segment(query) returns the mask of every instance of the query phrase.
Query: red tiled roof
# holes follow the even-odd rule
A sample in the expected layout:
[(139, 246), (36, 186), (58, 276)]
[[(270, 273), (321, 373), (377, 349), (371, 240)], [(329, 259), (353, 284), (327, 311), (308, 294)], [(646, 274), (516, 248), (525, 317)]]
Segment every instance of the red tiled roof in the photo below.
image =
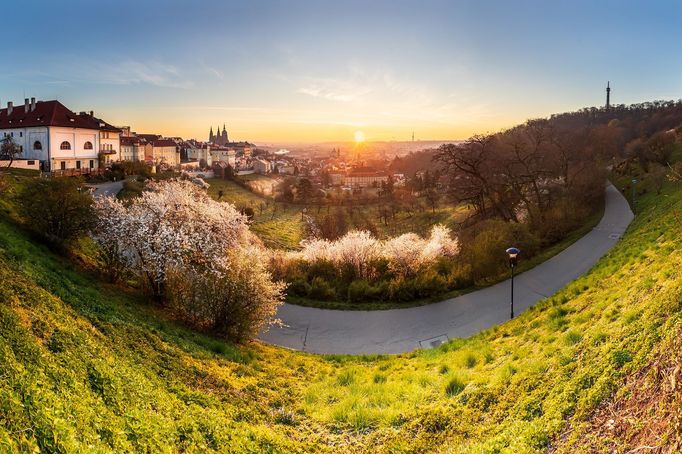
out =
[(158, 140), (154, 140), (151, 144), (155, 147), (176, 147), (177, 144), (172, 140), (168, 139), (160, 139)]
[[(98, 130), (101, 128), (99, 119), (84, 113), (77, 114), (67, 108), (57, 100), (50, 101), (37, 101), (35, 105), (35, 109), (26, 111), (24, 103), (14, 107), (12, 113), (8, 115), (8, 108), (0, 109), (0, 128), (14, 128), (44, 126), (52, 126), (93, 129)], [(110, 131), (108, 123), (102, 122), (106, 125), (105, 129)]]
[(354, 171), (346, 173), (346, 176), (351, 177), (385, 177), (389, 176), (386, 173), (382, 172), (373, 171), (369, 172), (363, 171)]
[(161, 139), (161, 136), (156, 134), (136, 134), (137, 137), (149, 142), (153, 142), (153, 141)]
[(139, 138), (135, 137), (130, 137), (124, 136), (120, 138), (120, 144), (123, 146), (139, 145), (141, 141)]

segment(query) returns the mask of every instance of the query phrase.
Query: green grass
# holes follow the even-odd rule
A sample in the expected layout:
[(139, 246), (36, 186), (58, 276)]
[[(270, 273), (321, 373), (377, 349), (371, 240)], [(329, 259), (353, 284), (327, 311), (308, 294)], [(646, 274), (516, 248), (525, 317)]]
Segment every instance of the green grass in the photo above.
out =
[(216, 179), (207, 179), (210, 186), (208, 190), (210, 196), (218, 200), (219, 191), (224, 191), (221, 200), (232, 203), (239, 208), (251, 207), (255, 214), (251, 228), (268, 247), (284, 249), (297, 249), (302, 238), (301, 207), (277, 202), (270, 198), (260, 196), (228, 180)]
[[(8, 219), (14, 212), (5, 190), (0, 198), (0, 421), (0, 452), (164, 451), (295, 452), (546, 452), (548, 445), (577, 441), (594, 409), (604, 400), (618, 394), (626, 378), (646, 365), (656, 348), (678, 333), (682, 306), (681, 237), (682, 188), (668, 182), (659, 196), (650, 192), (641, 195), (638, 216), (622, 239), (589, 273), (513, 320), (467, 339), (455, 339), (435, 349), (394, 356), (314, 356), (255, 343), (240, 347), (185, 329), (130, 289), (108, 286), (33, 241)], [(591, 446), (571, 445), (567, 452), (588, 452)]]

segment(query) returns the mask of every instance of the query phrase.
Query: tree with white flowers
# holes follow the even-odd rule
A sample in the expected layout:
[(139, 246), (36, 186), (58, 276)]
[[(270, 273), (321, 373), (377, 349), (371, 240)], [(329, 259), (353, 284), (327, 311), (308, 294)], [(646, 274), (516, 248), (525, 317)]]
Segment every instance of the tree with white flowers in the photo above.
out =
[[(179, 312), (201, 327), (216, 330), (236, 340), (241, 340), (256, 333), (261, 327), (270, 322), (282, 300), (282, 285), (274, 282), (265, 267), (266, 260), (255, 237), (249, 232), (246, 218), (231, 205), (214, 201), (201, 189), (189, 182), (172, 180), (163, 182), (150, 183), (147, 191), (127, 205), (113, 198), (98, 198), (95, 203), (98, 220), (92, 236), (104, 250), (116, 254), (131, 272), (138, 277), (153, 297), (172, 303)], [(248, 320), (238, 319), (245, 311), (235, 311), (235, 305), (249, 306), (252, 310)], [(245, 278), (245, 270), (253, 270), (252, 274)], [(211, 305), (211, 311), (200, 306)]]
[(371, 265), (374, 261), (382, 259), (387, 261), (389, 270), (399, 277), (410, 277), (416, 275), (425, 268), (434, 264), (442, 257), (453, 257), (457, 254), (459, 249), (457, 239), (452, 237), (449, 229), (441, 225), (435, 225), (427, 239), (413, 233), (405, 234), (382, 241), (375, 238), (367, 231), (352, 231), (335, 241), (316, 239), (304, 241), (300, 252), (290, 254), (291, 258), (305, 261), (309, 263), (324, 262), (330, 262), (338, 268), (347, 266), (354, 270), (356, 276), (365, 279), (371, 279), (373, 271)]

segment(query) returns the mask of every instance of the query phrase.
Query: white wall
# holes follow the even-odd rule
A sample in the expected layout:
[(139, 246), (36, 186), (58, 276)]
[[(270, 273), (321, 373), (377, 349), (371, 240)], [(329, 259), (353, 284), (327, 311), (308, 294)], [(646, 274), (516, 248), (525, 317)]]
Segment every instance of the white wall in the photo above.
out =
[[(97, 159), (100, 144), (99, 139), (99, 131), (94, 129), (50, 127), (50, 147), (51, 157), (53, 160), (66, 159)], [(65, 141), (71, 143), (71, 150), (61, 150), (61, 143)], [(90, 150), (83, 149), (86, 142), (91, 142), (93, 146)]]
[[(18, 158), (27, 159), (34, 159), (44, 161), (48, 161), (48, 128), (43, 126), (37, 127), (17, 128), (0, 130), (0, 139), (10, 135), (14, 140), (16, 144), (22, 147), (22, 153)], [(40, 142), (42, 146), (42, 150), (34, 150), (33, 146), (36, 141)]]

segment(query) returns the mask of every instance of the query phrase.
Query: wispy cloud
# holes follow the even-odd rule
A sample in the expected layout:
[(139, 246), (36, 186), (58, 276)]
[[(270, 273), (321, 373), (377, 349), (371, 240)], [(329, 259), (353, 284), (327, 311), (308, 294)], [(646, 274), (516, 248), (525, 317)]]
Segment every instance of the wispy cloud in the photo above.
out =
[(114, 85), (147, 85), (159, 87), (189, 89), (194, 87), (194, 83), (183, 75), (175, 66), (156, 61), (127, 60), (113, 64), (109, 61), (87, 60), (80, 58), (61, 57), (58, 61), (48, 62), (43, 66), (50, 68), (48, 71), (38, 70), (30, 70), (14, 76), (24, 80), (31, 81), (36, 83), (70, 85), (87, 83), (91, 84)]
[(90, 66), (83, 74), (86, 80), (96, 83), (122, 85), (141, 84), (170, 88), (179, 88), (188, 89), (194, 87), (194, 83), (190, 80), (184, 79), (175, 66), (155, 61), (145, 62), (129, 60), (120, 63), (114, 66), (97, 63)]
[(208, 74), (211, 76), (216, 78), (220, 80), (224, 80), (225, 78), (225, 73), (221, 70), (217, 68), (210, 65), (207, 65), (203, 60), (200, 64), (202, 69)]
[(347, 81), (330, 78), (308, 78), (304, 86), (300, 87), (296, 92), (318, 98), (322, 98), (331, 101), (342, 102), (346, 103), (358, 100), (372, 91), (370, 87), (351, 81)]

